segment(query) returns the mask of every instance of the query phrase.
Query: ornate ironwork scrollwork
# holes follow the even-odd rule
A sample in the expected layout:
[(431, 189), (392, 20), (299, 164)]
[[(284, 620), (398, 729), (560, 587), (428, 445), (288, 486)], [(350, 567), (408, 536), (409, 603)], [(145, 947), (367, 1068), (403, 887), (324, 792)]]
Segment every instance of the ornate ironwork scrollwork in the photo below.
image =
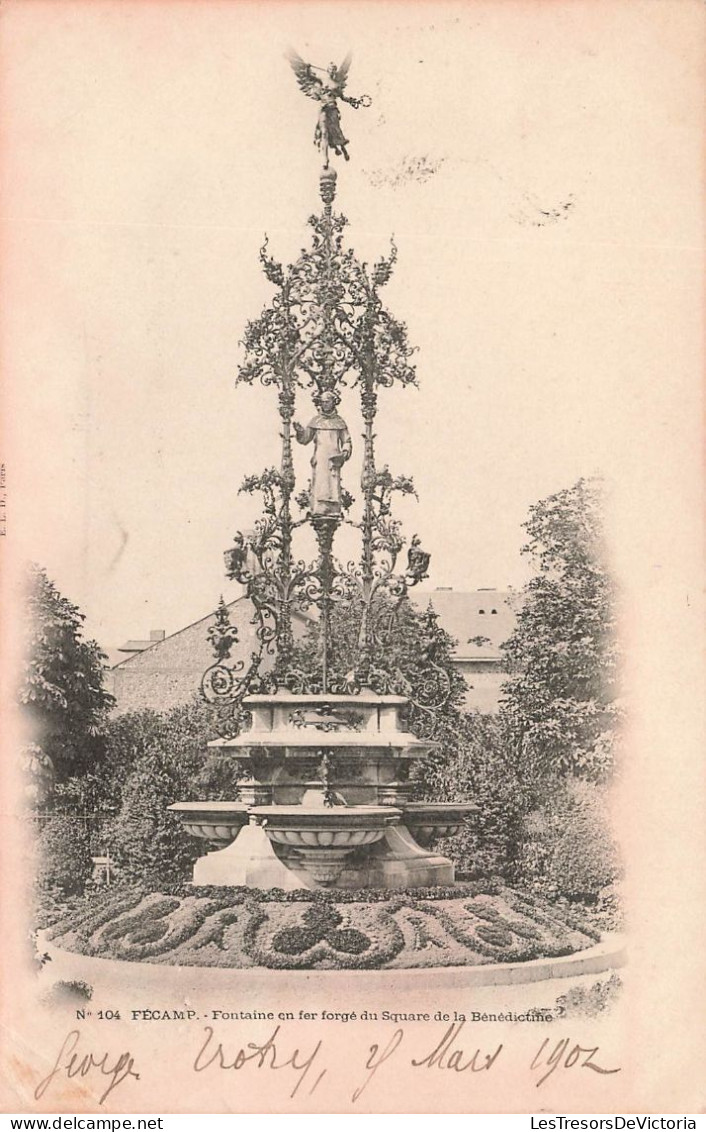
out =
[(223, 664), (215, 664), (208, 668), (202, 678), (202, 689), (209, 702), (216, 702), (220, 700), (226, 700), (231, 701), (234, 697), (236, 682), (235, 672), (244, 670), (244, 663), (240, 661), (237, 665), (227, 666)]
[[(411, 587), (426, 577), (429, 559), (415, 536), (407, 552), (407, 569), (397, 573), (397, 560), (405, 544), (400, 525), (390, 514), (393, 493), (414, 494), (413, 481), (375, 466), (374, 431), (379, 389), (417, 382), (405, 326), (386, 309), (379, 294), (392, 275), (398, 252), (393, 242), (389, 254), (369, 267), (344, 246), (345, 216), (333, 212), (335, 177), (327, 176), (321, 213), (310, 217), (311, 243), (288, 267), (271, 257), (266, 239), (260, 252), (261, 268), (276, 292), (259, 317), (247, 324), (244, 337), (245, 355), (236, 382), (275, 387), (280, 421), (281, 463), (245, 480), (240, 491), (261, 494), (264, 512), (250, 533), (238, 532), (225, 556), (227, 576), (241, 583), (252, 605), (257, 647), (247, 665), (241, 660), (228, 664), (226, 628), (212, 638), (217, 663), (204, 675), (204, 692), (211, 698), (242, 698), (246, 690), (274, 687), (353, 693), (374, 679), (381, 685), (382, 674), (372, 670), (373, 653), (383, 649), (391, 628), (389, 607), (378, 624), (375, 615), (378, 596), (393, 599), (393, 614)], [(361, 483), (363, 502), (360, 522), (343, 517), (354, 503), (353, 496), (341, 485), (341, 513), (332, 520), (310, 512), (308, 492), (296, 495), (292, 440), (297, 391), (309, 390), (318, 408), (325, 393), (336, 394), (343, 386), (358, 387), (365, 431)], [(361, 617), (358, 659), (352, 672), (338, 673), (329, 643), (330, 614), (334, 602), (359, 602)], [(304, 675), (294, 663), (293, 613), (308, 613), (315, 606), (322, 625), (322, 676)], [(333, 538), (342, 520), (358, 527), (362, 536), (361, 560), (342, 567), (333, 557)], [(314, 565), (293, 557), (293, 535), (303, 522), (313, 525), (320, 554)], [(306, 512), (305, 519), (292, 520), (292, 500)], [(400, 681), (387, 677), (387, 685), (401, 686)]]

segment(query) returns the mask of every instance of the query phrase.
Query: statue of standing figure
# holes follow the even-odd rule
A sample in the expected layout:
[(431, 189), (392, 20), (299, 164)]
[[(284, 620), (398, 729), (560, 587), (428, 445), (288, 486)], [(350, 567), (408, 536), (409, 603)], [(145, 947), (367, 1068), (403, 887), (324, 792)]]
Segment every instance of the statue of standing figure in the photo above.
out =
[[(345, 102), (355, 108), (370, 105), (370, 98), (365, 95), (359, 98), (353, 98), (344, 94), (351, 58), (350, 53), (339, 67), (332, 62), (325, 71), (305, 62), (296, 52), (290, 49), (286, 55), (295, 73), (301, 90), (308, 96), (321, 104), (314, 139), (315, 144), (324, 157), (324, 169), (329, 169), (329, 151), (333, 150), (335, 154), (349, 160), (347, 148), (348, 142), (342, 131), (338, 101)], [(324, 77), (320, 78), (314, 73), (317, 69)]]
[(313, 517), (340, 517), (342, 512), (341, 489), (341, 466), (351, 457), (352, 445), (348, 427), (337, 412), (338, 396), (330, 391), (325, 391), (319, 399), (320, 413), (312, 419), (306, 427), (294, 421), (294, 428), (297, 441), (304, 445), (314, 442), (314, 450), (311, 460), (312, 473), (310, 493), (310, 510)]

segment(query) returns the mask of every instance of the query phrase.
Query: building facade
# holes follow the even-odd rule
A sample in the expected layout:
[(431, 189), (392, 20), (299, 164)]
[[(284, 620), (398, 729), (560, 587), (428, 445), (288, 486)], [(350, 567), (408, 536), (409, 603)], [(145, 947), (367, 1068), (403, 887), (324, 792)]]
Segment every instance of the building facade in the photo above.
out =
[(416, 595), (415, 604), (422, 609), (430, 601), (438, 617), (438, 623), (457, 642), (453, 654), (454, 663), (463, 676), (467, 686), (465, 710), (492, 713), (498, 710), (502, 684), (507, 679), (501, 647), (511, 634), (515, 623), (517, 594), (512, 590), (481, 589), (470, 591), (458, 591), (444, 587), (427, 594)]
[[(215, 612), (169, 635), (154, 629), (147, 640), (130, 640), (119, 650), (126, 657), (108, 670), (107, 686), (116, 698), (116, 713), (146, 710), (165, 711), (185, 703), (199, 691), (202, 674), (214, 661), (207, 634), (215, 619)], [(500, 645), (511, 633), (515, 617), (513, 610), (514, 593), (494, 590), (455, 591), (449, 588), (414, 594), (416, 608), (425, 609), (431, 601), (440, 625), (456, 642), (454, 661), (467, 683), (466, 710), (497, 712), (501, 686), (505, 678)], [(232, 659), (247, 664), (255, 645), (252, 608), (248, 600), (241, 597), (228, 605), (231, 624), (238, 630), (238, 643), (232, 648)], [(302, 636), (308, 618), (297, 616), (294, 625), (295, 637)]]

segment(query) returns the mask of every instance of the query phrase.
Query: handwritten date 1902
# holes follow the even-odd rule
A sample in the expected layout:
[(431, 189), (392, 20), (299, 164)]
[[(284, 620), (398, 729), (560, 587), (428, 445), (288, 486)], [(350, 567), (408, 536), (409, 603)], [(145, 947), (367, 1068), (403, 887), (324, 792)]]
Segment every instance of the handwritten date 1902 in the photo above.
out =
[(546, 1052), (551, 1040), (546, 1038), (529, 1066), (531, 1070), (545, 1070), (536, 1082), (537, 1087), (541, 1086), (557, 1068), (566, 1069), (571, 1069), (575, 1067), (589, 1069), (599, 1074), (608, 1075), (620, 1072), (620, 1068), (607, 1069), (602, 1067), (594, 1060), (599, 1051), (599, 1047), (583, 1047), (577, 1043), (573, 1043), (569, 1037), (557, 1042), (551, 1052)]
[[(459, 1072), (470, 1071), (474, 1073), (491, 1070), (499, 1058), (504, 1046), (500, 1044), (493, 1052), (485, 1053), (478, 1049), (472, 1052), (466, 1051), (458, 1042), (465, 1023), (461, 1022), (450, 1025), (442, 1038), (426, 1056), (412, 1059), (411, 1063), (416, 1069), (421, 1067), (443, 1069)], [(599, 1046), (582, 1046), (568, 1038), (561, 1039), (552, 1046), (549, 1037), (542, 1042), (530, 1065), (530, 1071), (538, 1073), (538, 1078), (535, 1083), (538, 1088), (558, 1069), (586, 1068), (603, 1075), (618, 1073), (620, 1068), (607, 1069), (597, 1063), (596, 1057), (599, 1053)]]

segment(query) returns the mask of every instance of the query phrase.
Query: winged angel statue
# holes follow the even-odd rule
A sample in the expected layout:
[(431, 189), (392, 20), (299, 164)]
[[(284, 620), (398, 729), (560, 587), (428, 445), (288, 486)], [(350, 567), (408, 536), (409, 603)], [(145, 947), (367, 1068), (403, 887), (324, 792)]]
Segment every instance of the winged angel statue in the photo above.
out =
[[(290, 49), (286, 54), (294, 71), (301, 90), (309, 97), (321, 103), (314, 139), (315, 144), (322, 154), (326, 170), (329, 166), (329, 151), (333, 150), (335, 154), (349, 160), (349, 155), (347, 151), (348, 140), (342, 132), (338, 101), (345, 102), (356, 109), (362, 106), (369, 106), (372, 102), (367, 94), (357, 99), (344, 94), (352, 55), (348, 54), (339, 67), (332, 62), (326, 70), (304, 62), (296, 52)], [(315, 71), (319, 71), (325, 78), (316, 76)]]

